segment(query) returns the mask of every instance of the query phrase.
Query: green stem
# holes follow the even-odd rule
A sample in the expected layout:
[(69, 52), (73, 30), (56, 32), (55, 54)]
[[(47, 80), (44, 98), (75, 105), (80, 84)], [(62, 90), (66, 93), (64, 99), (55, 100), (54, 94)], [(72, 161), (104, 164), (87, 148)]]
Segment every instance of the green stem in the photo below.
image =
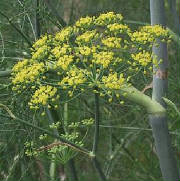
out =
[(99, 177), (102, 181), (106, 181), (106, 177), (102, 170), (102, 169), (99, 162), (98, 161), (96, 157), (96, 154), (98, 149), (99, 133), (99, 126), (100, 118), (99, 103), (99, 94), (97, 93), (95, 93), (95, 130), (94, 134), (93, 145), (92, 154), (95, 155), (92, 159), (93, 164), (99, 176)]
[(56, 167), (55, 158), (55, 154), (52, 154), (52, 158), (49, 171), (50, 177), (50, 181), (55, 181), (55, 175)]
[(156, 115), (163, 114), (163, 116), (166, 112), (165, 108), (158, 103), (157, 101), (153, 100), (148, 96), (136, 89), (135, 87), (131, 86), (125, 86), (119, 90), (115, 91), (119, 93), (129, 100), (138, 104), (146, 108), (147, 112), (150, 114)]
[[(56, 166), (55, 158), (55, 154), (52, 154), (50, 166), (49, 170), (50, 180), (53, 181), (55, 180), (55, 176)], [(47, 107), (46, 112), (48, 116), (48, 119), (50, 124), (55, 123), (55, 121), (53, 117), (52, 113)], [(54, 129), (54, 134), (58, 136), (59, 135), (57, 129)], [(56, 139), (53, 141), (55, 142), (58, 140)]]
[(35, 3), (35, 29), (36, 39), (40, 38), (41, 33), (40, 22), (40, 12), (39, 14), (40, 8), (40, 4), (39, 0), (36, 0)]
[(92, 160), (93, 163), (95, 168), (97, 171), (101, 180), (102, 181), (106, 181), (106, 177), (103, 172), (101, 167), (96, 157), (95, 156)]
[(65, 132), (68, 132), (68, 103), (65, 103), (64, 106), (64, 128)]
[(99, 104), (99, 96), (96, 92), (95, 95), (95, 130), (93, 143), (93, 147), (92, 151), (95, 156), (98, 148), (99, 133), (99, 120), (100, 122), (99, 118), (100, 120)]
[[(74, 162), (73, 158), (69, 160), (67, 164), (68, 164), (68, 169), (67, 169), (68, 171), (68, 175), (69, 173), (70, 180), (78, 181), (78, 179), (76, 171)], [(68, 133), (68, 103), (65, 103), (64, 106), (64, 115), (63, 113), (64, 121), (64, 132), (67, 133)]]
[(71, 171), (69, 173), (71, 178), (69, 179), (73, 181), (78, 181), (78, 178), (75, 165), (74, 160), (75, 159), (70, 159), (68, 162), (69, 171)]

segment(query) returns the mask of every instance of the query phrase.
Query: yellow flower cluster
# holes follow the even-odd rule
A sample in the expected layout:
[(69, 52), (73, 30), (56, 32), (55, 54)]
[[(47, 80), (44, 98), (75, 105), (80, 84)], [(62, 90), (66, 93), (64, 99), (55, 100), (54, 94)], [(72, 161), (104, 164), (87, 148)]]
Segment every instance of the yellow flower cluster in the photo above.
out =
[(95, 31), (97, 30), (93, 30), (91, 31), (87, 31), (84, 33), (80, 35), (76, 38), (76, 43), (80, 44), (83, 43), (88, 43), (93, 40), (98, 38), (99, 36), (97, 32)]
[(107, 37), (109, 38), (102, 39), (102, 43), (108, 47), (109, 48), (121, 48), (121, 41), (122, 39), (121, 38), (113, 37)]
[(28, 63), (30, 61), (27, 59), (22, 60), (24, 61), (19, 61), (17, 64), (16, 63), (12, 69), (13, 74), (15, 72), (21, 71)]
[(143, 44), (150, 43), (154, 42), (156, 38), (160, 38), (162, 39), (167, 38), (168, 40), (169, 36), (169, 32), (168, 30), (163, 28), (163, 27), (159, 25), (153, 25), (155, 26), (146, 25), (148, 26), (144, 26), (139, 30), (141, 31), (135, 31), (131, 36), (131, 40), (134, 41), (139, 42)]
[[(31, 102), (31, 106), (35, 106), (46, 105), (55, 95), (58, 89), (64, 88), (66, 93), (70, 96), (72, 96), (74, 92), (78, 92), (77, 87), (83, 91), (86, 89), (95, 91), (94, 86), (99, 87), (100, 94), (106, 95), (106, 90), (110, 96), (113, 89), (119, 89), (128, 81), (128, 77), (125, 81), (125, 75), (118, 73), (126, 71), (126, 75), (134, 73), (132, 70), (138, 71), (141, 66), (145, 73), (147, 69), (149, 71), (153, 63), (158, 66), (157, 60), (154, 55), (152, 57), (150, 47), (152, 43), (156, 42), (157, 37), (158, 39), (166, 41), (169, 37), (169, 31), (158, 25), (152, 26), (143, 26), (137, 31), (132, 30), (121, 20), (123, 19), (122, 15), (111, 12), (102, 14), (97, 17), (88, 17), (82, 18), (76, 22), (74, 26), (70, 26), (63, 29), (53, 36), (46, 35), (34, 43), (32, 53), (32, 58), (29, 60), (23, 60), (22, 62), (18, 62), (13, 68), (12, 77), (12, 81), (15, 89), (19, 91), (26, 88), (26, 84), (30, 84), (28, 88), (34, 89), (28, 92), (31, 94), (36, 86), (42, 84), (46, 84), (38, 89), (32, 97)], [(57, 85), (56, 89), (49, 85)]]
[(45, 86), (41, 86), (38, 90), (36, 90), (29, 103), (30, 108), (32, 108), (33, 110), (33, 108), (37, 109), (39, 108), (39, 104), (44, 105), (42, 106), (48, 105), (49, 101), (50, 101), (54, 98), (55, 100), (55, 95), (57, 91), (57, 88), (53, 87), (49, 85)]
[(143, 26), (140, 31), (143, 32), (147, 32), (151, 34), (153, 34), (158, 37), (162, 37), (160, 36), (164, 37), (167, 37), (169, 33), (169, 31), (161, 26), (160, 25), (156, 25), (152, 26), (148, 25), (149, 26)]
[(59, 85), (64, 86), (62, 87), (66, 88), (66, 86), (75, 86), (83, 83), (86, 82), (87, 79), (86, 78), (87, 70), (80, 69), (76, 67), (74, 67), (69, 71), (67, 72), (67, 76), (63, 78), (61, 82), (59, 82)]
[(51, 38), (51, 36), (48, 36), (46, 35), (42, 37), (33, 44), (33, 48), (38, 49), (38, 48), (43, 46), (46, 45), (47, 41), (47, 40)]
[(91, 48), (87, 46), (82, 46), (84, 47), (78, 47), (77, 50), (76, 54), (79, 55), (80, 54), (84, 56), (88, 56), (93, 53), (95, 53), (97, 48), (94, 46), (91, 47)]
[(76, 27), (81, 28), (89, 28), (92, 24), (93, 26), (93, 24), (95, 17), (90, 17), (88, 16), (84, 18), (80, 18), (75, 24)]
[(119, 78), (117, 72), (114, 73), (111, 73), (107, 76), (103, 76), (102, 78), (102, 82), (103, 82), (105, 87), (109, 89), (115, 89), (113, 90), (121, 89), (125, 82), (125, 77), (124, 79), (123, 74), (120, 74)]
[(116, 22), (120, 22), (123, 18), (124, 17), (120, 14), (116, 14), (113, 12), (107, 12), (109, 13), (102, 14), (95, 20), (95, 24), (98, 25), (106, 25), (111, 24)]
[(141, 51), (143, 52), (140, 52), (136, 54), (131, 54), (131, 57), (141, 65), (145, 67), (146, 66), (150, 63), (152, 62), (152, 57), (150, 53), (145, 51)]
[(59, 42), (63, 42), (68, 41), (71, 36), (73, 32), (73, 28), (71, 27), (67, 27), (63, 29), (55, 35), (55, 40)]
[[(34, 63), (27, 65), (29, 64), (24, 65), (20, 71), (16, 72), (14, 72), (14, 76), (12, 80), (12, 83), (14, 84), (27, 83), (25, 84), (30, 83), (37, 81), (38, 78), (40, 74), (44, 72), (45, 70), (45, 68), (44, 63), (40, 62), (42, 63)], [(17, 71), (18, 66), (16, 66), (12, 69), (16, 69), (14, 70)], [(20, 62), (19, 65), (21, 65)], [(20, 69), (20, 66), (19, 67)]]
[(33, 52), (32, 55), (32, 59), (35, 60), (44, 60), (48, 54), (48, 53), (50, 49), (51, 48), (46, 45), (44, 45), (40, 47), (36, 50), (38, 51)]
[(114, 54), (113, 52), (109, 52), (104, 51), (97, 53), (93, 53), (93, 56), (92, 63), (99, 64), (103, 66), (103, 68), (107, 68), (109, 65), (114, 59)]
[(115, 24), (111, 24), (106, 27), (108, 28), (110, 32), (112, 32), (116, 35), (117, 34), (125, 32), (125, 33), (129, 34), (131, 32), (130, 28), (126, 25), (125, 24), (113, 23)]
[(149, 43), (147, 42), (151, 43), (156, 39), (152, 36), (150, 36), (148, 32), (145, 32), (137, 31), (131, 34), (131, 40), (134, 41), (144, 44)]
[(63, 44), (63, 46), (56, 46), (53, 50), (52, 48), (51, 53), (56, 57), (54, 58), (58, 58), (57, 59), (64, 55), (70, 54), (72, 51), (72, 49), (69, 44)]
[(74, 56), (70, 55), (63, 55), (65, 56), (61, 56), (56, 63), (54, 67), (54, 68), (58, 68), (59, 67), (63, 69), (63, 70), (67, 70), (70, 63), (74, 61), (73, 60)]

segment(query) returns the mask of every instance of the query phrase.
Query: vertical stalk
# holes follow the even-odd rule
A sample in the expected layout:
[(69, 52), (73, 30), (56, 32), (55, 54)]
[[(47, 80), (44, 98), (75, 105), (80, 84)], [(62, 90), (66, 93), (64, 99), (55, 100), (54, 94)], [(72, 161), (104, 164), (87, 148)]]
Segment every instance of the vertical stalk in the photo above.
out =
[[(176, 160), (175, 161), (173, 150), (171, 145), (171, 141), (168, 129), (167, 120), (167, 116), (165, 115), (159, 115), (153, 114), (149, 116), (150, 123), (152, 128), (153, 134), (155, 140), (155, 144), (160, 164), (160, 166), (163, 178), (166, 181), (176, 181), (180, 178), (179, 177)], [(154, 66), (153, 68), (153, 72), (155, 72), (153, 76), (153, 88), (152, 99), (155, 100), (165, 107), (165, 104), (162, 98), (166, 96), (167, 90), (167, 84), (168, 86), (167, 75), (168, 62), (167, 53), (167, 44), (165, 43), (159, 42), (157, 39), (159, 46), (153, 46), (153, 52), (157, 57), (158, 61), (163, 60), (163, 62), (159, 64), (158, 68)], [(165, 26), (165, 19), (164, 0), (150, 0), (150, 4), (151, 22), (152, 25), (159, 24)]]
[(40, 8), (40, 4), (39, 0), (36, 0), (35, 3), (35, 21), (34, 23), (35, 25), (34, 24), (35, 28), (36, 39), (38, 39), (39, 38), (41, 33), (40, 26), (40, 18), (39, 14)]
[(106, 181), (106, 177), (103, 172), (99, 162), (98, 161), (96, 157), (95, 156), (92, 160), (94, 166), (99, 175), (99, 177), (101, 180), (102, 181)]
[(99, 121), (100, 117), (99, 106), (99, 96), (96, 92), (95, 95), (95, 130), (93, 144), (93, 149), (92, 151), (95, 156), (97, 151), (98, 147), (99, 135)]
[(65, 132), (68, 132), (68, 103), (65, 103), (64, 106), (64, 115), (63, 113), (64, 121), (64, 128)]
[[(50, 164), (49, 173), (50, 177), (50, 181), (55, 181), (55, 175), (56, 167), (55, 158), (55, 154), (52, 154), (51, 160), (52, 159)], [(46, 112), (48, 116), (49, 123), (51, 124), (55, 122), (51, 111), (50, 111), (47, 107)], [(59, 135), (57, 130), (55, 129), (54, 128), (54, 133), (55, 135)], [(54, 140), (57, 141), (57, 139)]]
[(39, 180), (47, 181), (47, 179), (45, 175), (45, 169), (42, 162), (40, 162), (42, 161), (38, 159), (34, 160), (36, 161), (37, 166), (39, 170)]
[(93, 164), (95, 168), (98, 173), (99, 177), (101, 180), (102, 181), (106, 181), (106, 177), (102, 170), (102, 169), (99, 162), (98, 161), (96, 157), (96, 154), (98, 149), (99, 133), (99, 126), (100, 118), (99, 103), (99, 94), (97, 93), (95, 93), (95, 130), (94, 134), (93, 145), (92, 152), (94, 156), (92, 159)]
[(70, 174), (70, 178), (71, 176), (70, 180), (74, 181), (78, 181), (78, 178), (75, 165), (74, 160), (75, 159), (70, 159), (68, 163), (69, 170), (70, 172), (69, 171)]
[(50, 181), (55, 181), (55, 175), (56, 167), (55, 158), (55, 154), (52, 154), (51, 160), (52, 159), (50, 164), (49, 173), (50, 177)]
[[(67, 164), (68, 165), (68, 169), (69, 173), (68, 171), (70, 179), (70, 180), (74, 181), (78, 181), (77, 173), (75, 167), (74, 160), (72, 159), (70, 159)], [(63, 114), (64, 120), (64, 132), (68, 133), (68, 103), (65, 103), (64, 106), (64, 116)]]
[(151, 127), (152, 125), (153, 137), (154, 135), (156, 149), (160, 164), (160, 166), (163, 178), (166, 181), (176, 181), (179, 179), (179, 175), (175, 158), (174, 157), (174, 153), (171, 144), (171, 139), (168, 131), (167, 120), (166, 116), (156, 116), (152, 115), (150, 116), (149, 116)]

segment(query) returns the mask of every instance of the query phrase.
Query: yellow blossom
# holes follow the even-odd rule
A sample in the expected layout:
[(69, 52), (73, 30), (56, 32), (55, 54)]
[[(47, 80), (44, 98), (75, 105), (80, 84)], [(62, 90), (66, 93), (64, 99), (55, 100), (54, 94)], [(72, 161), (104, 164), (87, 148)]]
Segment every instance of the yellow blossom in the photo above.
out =
[[(25, 83), (29, 83), (32, 82), (37, 81), (38, 76), (45, 71), (44, 64), (44, 63), (40, 62), (42, 63), (35, 63), (28, 65), (24, 66), (23, 69), (17, 72), (16, 72), (15, 73), (13, 78), (12, 81), (13, 84)], [(13, 68), (17, 71), (17, 67)]]
[(150, 43), (154, 42), (156, 39), (157, 38), (161, 38), (164, 42), (164, 38), (167, 37), (168, 39), (169, 35), (169, 31), (164, 28), (163, 27), (159, 25), (153, 25), (155, 26), (146, 25), (148, 26), (143, 26), (139, 31), (135, 31), (135, 32), (131, 34), (131, 40), (134, 41), (138, 42), (143, 44)]
[(46, 45), (43, 45), (43, 46), (39, 48), (34, 52), (32, 54), (32, 59), (34, 60), (38, 60), (46, 58), (47, 54), (48, 56), (48, 52), (50, 49), (51, 48)]
[(59, 85), (67, 85), (71, 86), (78, 85), (83, 83), (87, 80), (86, 77), (87, 71), (82, 69), (79, 69), (75, 67), (74, 67), (69, 71), (67, 72), (67, 76), (63, 78), (61, 82), (60, 81)]
[(121, 40), (123, 39), (119, 38), (113, 37), (109, 37), (105, 39), (102, 39), (102, 43), (108, 47), (111, 48), (121, 48)]
[(81, 54), (82, 55), (88, 56), (93, 53), (95, 53), (97, 48), (94, 46), (90, 47), (86, 46), (81, 46), (83, 47), (79, 47), (76, 49), (77, 55)]
[(143, 66), (147, 66), (148, 64), (152, 62), (152, 57), (150, 53), (145, 51), (141, 51), (143, 52), (140, 52), (136, 54), (131, 54), (131, 57), (137, 62), (141, 65)]
[(61, 57), (60, 56), (66, 55), (71, 53), (72, 51), (72, 49), (69, 44), (65, 44), (64, 42), (63, 46), (56, 46), (53, 50), (52, 48), (51, 52), (57, 59)]
[(61, 57), (60, 57), (57, 62), (55, 66), (55, 68), (59, 67), (63, 69), (63, 70), (67, 70), (67, 69), (69, 65), (73, 60), (73, 56), (71, 55), (65, 55)]
[(57, 93), (57, 88), (53, 87), (49, 85), (45, 86), (42, 86), (38, 89), (36, 90), (29, 103), (29, 106), (30, 104), (31, 108), (35, 108), (37, 104), (38, 105), (40, 104), (44, 106), (49, 104), (47, 103), (50, 101), (51, 101), (52, 98), (55, 97), (56, 91)]
[(12, 69), (12, 72), (16, 72), (20, 71), (28, 64), (29, 60), (27, 59), (22, 60), (24, 61), (20, 61), (16, 64), (14, 66)]
[(93, 54), (93, 58), (92, 62), (96, 64), (99, 64), (103, 66), (103, 68), (107, 68), (109, 65), (114, 59), (114, 54), (113, 52), (109, 52), (101, 51), (103, 52), (95, 53)]
[(102, 14), (95, 20), (95, 24), (100, 25), (106, 25), (121, 21), (123, 18), (121, 14), (116, 14), (113, 12), (107, 12), (109, 13)]
[(61, 42), (68, 41), (70, 37), (73, 32), (73, 28), (71, 27), (67, 27), (63, 29), (55, 35), (55, 40)]
[(113, 89), (117, 90), (121, 88), (124, 84), (125, 82), (125, 77), (124, 79), (123, 74), (120, 74), (119, 78), (118, 75), (115, 71), (115, 73), (111, 73), (107, 76), (103, 76), (102, 78), (102, 82), (103, 82), (105, 87), (109, 89)]
[(96, 30), (91, 30), (93, 31), (87, 31), (84, 33), (80, 35), (76, 38), (76, 43), (80, 44), (83, 43), (88, 43), (93, 40), (98, 38), (98, 33), (97, 35)]
[(47, 35), (49, 36), (45, 35), (43, 36), (33, 44), (33, 48), (38, 49), (38, 48), (43, 46), (47, 44), (48, 40), (51, 40), (51, 36), (49, 35)]
[(90, 17), (88, 16), (84, 18), (80, 18), (75, 24), (76, 27), (81, 28), (88, 28), (93, 24), (94, 18), (95, 17)]
[(125, 32), (125, 33), (129, 34), (127, 33), (130, 33), (130, 29), (127, 25), (123, 24), (115, 23), (113, 24), (111, 24), (106, 27), (110, 30), (108, 31), (110, 31), (116, 34)]

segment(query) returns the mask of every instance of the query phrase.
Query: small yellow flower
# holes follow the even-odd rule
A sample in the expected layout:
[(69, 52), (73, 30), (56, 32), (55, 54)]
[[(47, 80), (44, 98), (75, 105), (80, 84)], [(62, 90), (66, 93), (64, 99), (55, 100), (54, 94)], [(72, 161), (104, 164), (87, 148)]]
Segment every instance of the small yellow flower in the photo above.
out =
[(106, 25), (121, 21), (123, 18), (121, 14), (116, 14), (113, 12), (107, 12), (109, 13), (102, 14), (98, 17), (97, 18), (95, 21), (95, 24), (100, 25)]
[(141, 51), (143, 52), (140, 52), (136, 54), (131, 54), (131, 57), (137, 62), (133, 62), (135, 67), (137, 65), (134, 63), (138, 62), (138, 63), (143, 66), (147, 66), (147, 65), (152, 62), (152, 57), (150, 53), (145, 51)]
[(41, 105), (39, 104), (44, 105), (42, 106), (48, 105), (48, 108), (52, 107), (48, 104), (50, 100), (54, 97), (55, 97), (56, 91), (57, 93), (57, 88), (53, 87), (49, 85), (45, 86), (42, 86), (38, 89), (37, 89), (31, 99), (30, 103), (28, 103), (32, 106), (30, 107), (36, 107), (36, 105)]
[(123, 74), (120, 74), (119, 78), (117, 74), (118, 73), (111, 73), (107, 76), (103, 76), (102, 78), (102, 82), (103, 82), (105, 87), (111, 89), (116, 89), (114, 90), (122, 89), (120, 88), (124, 85), (125, 81), (125, 77), (124, 79)]

